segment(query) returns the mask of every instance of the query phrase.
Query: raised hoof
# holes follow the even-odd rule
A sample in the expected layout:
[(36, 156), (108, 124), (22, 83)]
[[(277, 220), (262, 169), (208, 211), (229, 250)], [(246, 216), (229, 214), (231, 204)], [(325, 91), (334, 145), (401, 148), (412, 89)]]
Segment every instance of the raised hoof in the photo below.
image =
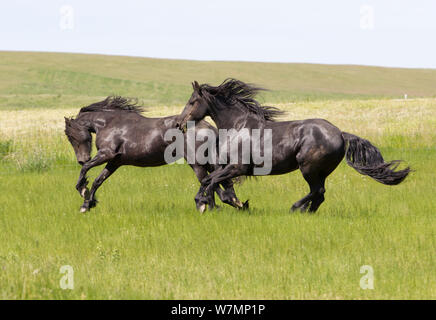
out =
[(292, 213), (296, 212), (296, 211), (300, 208), (293, 206), (291, 207), (289, 212)]
[(88, 199), (90, 194), (89, 191), (89, 189), (85, 187), (85, 188), (82, 189), (80, 193), (80, 194), (83, 198)]
[(236, 198), (232, 198), (233, 203), (236, 208), (241, 209), (243, 208), (243, 204), (240, 200)]
[(82, 212), (82, 213), (90, 210), (90, 209), (95, 207), (97, 203), (97, 200), (95, 199), (91, 201), (92, 200), (88, 200), (86, 198), (82, 206), (81, 207), (80, 212)]
[(240, 209), (243, 210), (248, 210), (249, 208), (249, 200), (246, 200), (243, 204), (242, 208)]
[(201, 213), (199, 214), (203, 214), (207, 209), (207, 205), (206, 204), (202, 204), (198, 206), (198, 211)]
[(290, 210), (290, 213), (296, 213), (294, 212), (298, 211), (302, 214), (306, 213), (308, 212), (308, 208), (307, 206), (303, 206), (299, 207), (292, 206)]

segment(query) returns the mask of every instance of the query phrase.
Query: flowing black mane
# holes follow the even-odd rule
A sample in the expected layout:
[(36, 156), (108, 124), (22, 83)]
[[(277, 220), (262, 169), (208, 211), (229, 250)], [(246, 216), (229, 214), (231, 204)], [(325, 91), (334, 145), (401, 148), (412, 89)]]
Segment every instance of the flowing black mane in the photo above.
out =
[(64, 131), (68, 138), (68, 139), (73, 146), (77, 146), (85, 141), (91, 141), (91, 136), (90, 132), (86, 126), (84, 124), (77, 120), (73, 118), (65, 118), (65, 131)]
[(73, 145), (77, 145), (84, 141), (92, 139), (91, 138), (89, 125), (87, 125), (86, 121), (81, 120), (79, 116), (85, 112), (112, 111), (116, 110), (120, 110), (128, 112), (133, 112), (139, 114), (143, 111), (141, 107), (137, 105), (137, 101), (119, 96), (108, 96), (105, 100), (91, 104), (91, 105), (81, 108), (79, 114), (77, 118), (65, 118), (65, 133), (70, 141)]
[(105, 100), (98, 102), (92, 104), (86, 107), (81, 108), (79, 113), (86, 112), (106, 111), (121, 110), (138, 113), (139, 115), (143, 111), (142, 107), (137, 105), (137, 101), (123, 97), (119, 96), (108, 96)]
[(205, 84), (200, 85), (199, 88), (200, 93), (207, 101), (211, 105), (219, 108), (225, 106), (235, 106), (247, 112), (253, 113), (263, 120), (270, 121), (275, 121), (276, 118), (284, 113), (284, 112), (274, 107), (268, 106), (262, 106), (260, 102), (255, 99), (255, 96), (261, 91), (267, 90), (253, 85), (245, 83), (239, 80), (228, 78), (223, 83), (216, 87)]

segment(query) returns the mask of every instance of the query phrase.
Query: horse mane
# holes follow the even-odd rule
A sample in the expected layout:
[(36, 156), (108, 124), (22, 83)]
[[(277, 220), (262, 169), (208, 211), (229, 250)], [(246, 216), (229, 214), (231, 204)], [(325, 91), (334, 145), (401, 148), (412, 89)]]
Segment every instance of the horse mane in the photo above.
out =
[(72, 145), (78, 145), (84, 141), (89, 140), (91, 139), (91, 135), (87, 127), (79, 121), (73, 118), (66, 118), (65, 116), (65, 131), (64, 131), (68, 138), (68, 139)]
[(211, 105), (220, 108), (227, 106), (234, 106), (239, 108), (244, 111), (257, 115), (261, 120), (270, 121), (276, 121), (276, 118), (284, 113), (284, 112), (275, 107), (261, 105), (261, 103), (254, 98), (261, 91), (266, 91), (266, 89), (250, 84), (248, 84), (236, 79), (228, 78), (223, 83), (218, 86), (211, 86), (207, 84), (203, 84), (198, 87), (199, 92), (207, 101)]
[(105, 100), (91, 104), (91, 105), (81, 108), (79, 113), (86, 112), (108, 111), (121, 110), (130, 112), (134, 112), (140, 115), (143, 110), (142, 107), (137, 105), (137, 100), (127, 98), (119, 96), (108, 96)]
[(120, 110), (128, 112), (133, 112), (140, 115), (143, 110), (142, 107), (137, 105), (137, 101), (132, 99), (126, 98), (119, 96), (108, 96), (107, 98), (99, 102), (94, 103), (88, 106), (81, 108), (77, 118), (65, 118), (65, 133), (72, 144), (78, 144), (86, 140), (91, 138), (88, 127), (85, 122), (81, 120), (80, 115), (86, 112), (111, 111)]

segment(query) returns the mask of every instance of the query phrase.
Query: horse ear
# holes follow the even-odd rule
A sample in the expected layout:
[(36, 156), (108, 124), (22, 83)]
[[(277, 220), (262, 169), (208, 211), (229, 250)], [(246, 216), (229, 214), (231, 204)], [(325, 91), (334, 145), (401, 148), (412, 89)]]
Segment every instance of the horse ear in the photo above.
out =
[(202, 96), (201, 89), (201, 88), (198, 82), (196, 81), (195, 80), (192, 84), (194, 91), (198, 93), (201, 97)]
[(199, 91), (200, 87), (199, 83), (196, 81), (195, 80), (192, 84), (193, 88), (195, 91)]

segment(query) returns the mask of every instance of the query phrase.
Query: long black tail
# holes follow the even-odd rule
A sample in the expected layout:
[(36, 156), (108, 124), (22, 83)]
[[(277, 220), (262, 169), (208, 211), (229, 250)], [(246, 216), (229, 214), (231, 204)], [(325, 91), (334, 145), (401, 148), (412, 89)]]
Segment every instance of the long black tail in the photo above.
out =
[(377, 148), (368, 141), (357, 136), (344, 132), (341, 133), (347, 144), (346, 157), (347, 164), (352, 167), (361, 174), (369, 176), (377, 181), (386, 185), (396, 185), (402, 182), (408, 175), (410, 171), (410, 166), (402, 170), (395, 171), (401, 162), (401, 160), (396, 160), (389, 162), (385, 162), (378, 148)]

